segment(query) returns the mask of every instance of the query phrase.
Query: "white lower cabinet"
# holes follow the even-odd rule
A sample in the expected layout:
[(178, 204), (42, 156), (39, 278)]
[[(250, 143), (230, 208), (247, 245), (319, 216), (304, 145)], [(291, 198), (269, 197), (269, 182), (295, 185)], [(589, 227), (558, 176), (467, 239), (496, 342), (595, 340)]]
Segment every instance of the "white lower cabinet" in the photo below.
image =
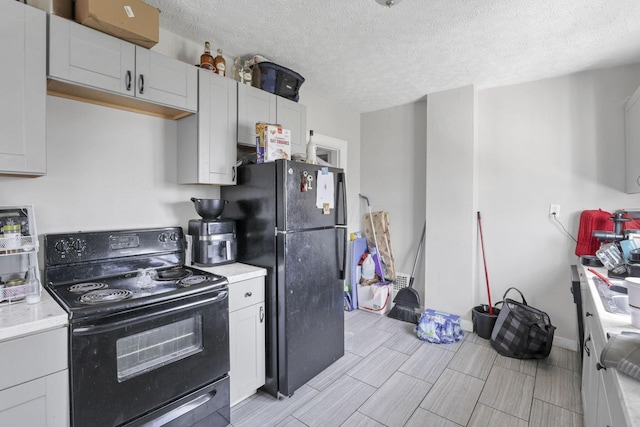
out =
[(585, 340), (583, 353), (582, 386), (582, 395), (585, 427), (623, 427), (627, 426), (618, 394), (613, 379), (613, 368), (607, 369), (603, 368), (600, 363), (600, 356), (606, 342), (589, 290), (582, 290), (584, 331)]
[(59, 427), (68, 427), (70, 420), (67, 338), (67, 328), (56, 329), (6, 341), (0, 343), (0, 358), (3, 362), (0, 366), (0, 426)]
[(264, 277), (259, 277), (235, 283), (229, 285), (229, 315), (230, 373), (230, 401), (232, 406), (236, 404), (255, 393), (265, 382), (265, 316), (264, 293)]

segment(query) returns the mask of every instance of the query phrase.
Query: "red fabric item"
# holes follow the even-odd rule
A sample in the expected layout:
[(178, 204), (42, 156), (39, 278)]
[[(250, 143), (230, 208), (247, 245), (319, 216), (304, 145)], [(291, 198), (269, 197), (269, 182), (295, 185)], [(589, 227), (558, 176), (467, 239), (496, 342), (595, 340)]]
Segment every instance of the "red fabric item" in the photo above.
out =
[(623, 228), (625, 230), (640, 230), (640, 220), (636, 219), (631, 219), (631, 221), (624, 223)]
[[(589, 255), (594, 255), (602, 243), (592, 235), (594, 231), (613, 231), (614, 227), (614, 222), (610, 219), (614, 215), (610, 213), (599, 209), (597, 210), (586, 210), (582, 212), (580, 218), (577, 242), (575, 252), (576, 256)], [(623, 223), (623, 230), (634, 229), (640, 229), (640, 220), (631, 219), (631, 221)], [(625, 217), (630, 218), (626, 213)]]
[(608, 219), (613, 215), (610, 213), (600, 209), (596, 210), (586, 210), (581, 213), (576, 247), (575, 252), (576, 256), (590, 255), (594, 255), (600, 246), (600, 241), (593, 236), (593, 231), (599, 230), (606, 231), (613, 231), (614, 224), (612, 220)]

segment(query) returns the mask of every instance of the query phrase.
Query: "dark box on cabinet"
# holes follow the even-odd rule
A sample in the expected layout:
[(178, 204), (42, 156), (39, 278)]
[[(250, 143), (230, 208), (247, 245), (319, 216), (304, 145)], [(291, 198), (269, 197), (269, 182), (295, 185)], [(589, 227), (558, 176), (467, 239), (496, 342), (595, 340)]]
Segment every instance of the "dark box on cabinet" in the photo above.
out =
[(268, 62), (259, 62), (257, 65), (259, 68), (261, 76), (260, 85), (260, 89), (297, 102), (299, 99), (299, 89), (305, 80), (301, 75), (294, 71), (274, 63)]
[(37, 8), (45, 11), (48, 13), (52, 14), (68, 19), (73, 19), (73, 15), (74, 9), (73, 0), (26, 0), (26, 4)]
[(146, 48), (151, 48), (159, 42), (159, 10), (139, 0), (75, 0), (75, 20), (79, 23)]

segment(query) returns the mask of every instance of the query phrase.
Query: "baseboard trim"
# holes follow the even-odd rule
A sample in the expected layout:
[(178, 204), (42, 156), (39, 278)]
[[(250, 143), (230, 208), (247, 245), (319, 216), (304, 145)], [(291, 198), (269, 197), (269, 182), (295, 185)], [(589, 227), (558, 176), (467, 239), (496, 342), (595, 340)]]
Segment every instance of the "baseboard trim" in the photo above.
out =
[(554, 336), (553, 346), (554, 346), (566, 349), (573, 351), (578, 351), (577, 341), (576, 340), (572, 340), (556, 336), (555, 338)]
[[(576, 340), (567, 339), (562, 337), (554, 336), (553, 346), (554, 346), (566, 349), (573, 351), (577, 351), (578, 348)], [(468, 320), (461, 319), (460, 324), (461, 322), (461, 329), (466, 332), (473, 332), (473, 325), (472, 321)]]

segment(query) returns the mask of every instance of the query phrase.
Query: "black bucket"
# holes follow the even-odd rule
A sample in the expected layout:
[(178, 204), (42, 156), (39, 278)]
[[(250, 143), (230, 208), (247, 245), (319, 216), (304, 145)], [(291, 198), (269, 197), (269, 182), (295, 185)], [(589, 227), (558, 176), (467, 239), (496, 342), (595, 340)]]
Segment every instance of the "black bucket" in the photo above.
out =
[(472, 313), (472, 317), (473, 329), (479, 337), (486, 339), (490, 339), (492, 331), (499, 313), (501, 311), (497, 308), (493, 307), (493, 315), (489, 314), (489, 305), (481, 305), (473, 308)]

